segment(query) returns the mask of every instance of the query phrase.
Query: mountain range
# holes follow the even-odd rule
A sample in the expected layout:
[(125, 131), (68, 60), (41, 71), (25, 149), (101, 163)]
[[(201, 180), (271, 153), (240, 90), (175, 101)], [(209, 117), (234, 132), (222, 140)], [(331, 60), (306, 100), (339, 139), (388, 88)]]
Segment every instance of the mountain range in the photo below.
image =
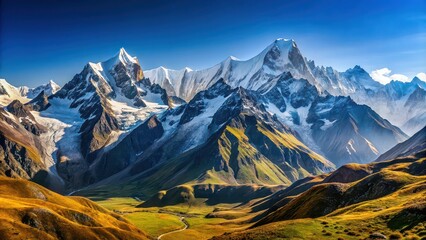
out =
[(398, 143), (404, 141), (422, 125), (425, 114), (425, 83), (416, 78), (408, 84), (394, 81), (384, 86), (372, 79), (359, 65), (344, 72), (318, 66), (304, 57), (293, 40), (277, 39), (258, 55), (246, 61), (231, 57), (211, 68), (195, 71), (188, 68), (181, 70), (170, 70), (162, 67), (144, 72), (137, 58), (130, 56), (123, 48), (112, 58), (100, 63), (88, 63), (83, 70), (61, 88), (52, 81), (37, 88), (15, 87), (2, 80), (0, 86), (0, 99), (5, 109), (2, 113), (3, 154), (8, 161), (2, 162), (3, 173), (32, 179), (58, 191), (67, 192), (99, 183), (124, 183), (129, 181), (144, 185), (148, 194), (183, 184), (287, 184), (310, 175), (328, 172), (346, 163), (368, 163)]
[[(92, 238), (107, 236), (113, 239), (121, 235), (134, 239), (146, 239), (147, 235), (119, 216), (83, 198), (66, 198), (50, 191), (72, 195), (84, 195), (107, 200), (125, 196), (137, 199), (134, 209), (197, 204), (201, 201), (208, 206), (239, 203), (234, 209), (223, 210), (219, 208), (207, 214), (206, 218), (233, 218), (235, 214), (245, 216), (241, 223), (253, 228), (243, 232), (217, 237), (221, 239), (239, 239), (247, 236), (261, 239), (275, 229), (284, 229), (280, 222), (310, 227), (318, 222), (297, 221), (303, 218), (330, 218), (335, 223), (349, 214), (353, 206), (361, 206), (354, 214), (364, 214), (365, 202), (390, 201), (386, 196), (404, 196), (386, 220), (403, 213), (424, 217), (422, 207), (411, 207), (411, 199), (420, 199), (424, 194), (424, 171), (426, 103), (426, 83), (416, 77), (410, 82), (392, 81), (385, 85), (378, 83), (359, 65), (340, 73), (333, 68), (319, 66), (304, 57), (294, 40), (277, 39), (256, 56), (245, 61), (230, 57), (215, 66), (202, 70), (173, 70), (162, 67), (144, 71), (137, 58), (130, 55), (122, 48), (111, 58), (99, 63), (88, 62), (63, 88), (52, 81), (35, 88), (13, 86), (4, 79), (0, 79), (0, 186), (3, 190), (0, 201), (8, 194), (13, 197), (13, 215), (8, 209), (0, 208), (0, 217), (8, 223), (1, 227), (0, 236), (12, 238), (13, 222), (20, 221), (19, 229), (28, 236), (72, 239), (81, 228)], [(29, 210), (24, 207), (30, 202), (37, 210)], [(65, 222), (73, 222), (73, 228), (65, 229)], [(338, 230), (326, 233), (341, 236)], [(21, 191), (15, 191), (13, 186), (18, 186)], [(382, 219), (384, 211), (378, 210)]]
[[(165, 89), (169, 95), (175, 95), (188, 101), (198, 92), (206, 89), (220, 79), (224, 79), (226, 83), (233, 87), (239, 86), (264, 93), (274, 86), (280, 75), (287, 72), (291, 73), (296, 79), (305, 78), (309, 83), (317, 88), (320, 93), (326, 93), (336, 96), (350, 96), (356, 103), (367, 105), (383, 117), (409, 134), (412, 135), (423, 127), (421, 120), (424, 120), (425, 110), (423, 105), (425, 93), (425, 83), (416, 77), (411, 82), (405, 83), (393, 81), (388, 84), (383, 85), (372, 79), (370, 75), (358, 65), (343, 72), (339, 72), (331, 67), (316, 66), (314, 61), (306, 59), (302, 54), (294, 40), (286, 39), (277, 39), (257, 56), (245, 61), (230, 57), (218, 64), (210, 68), (194, 71), (188, 68), (180, 70), (173, 70), (162, 67), (151, 70), (145, 71), (145, 76)], [(401, 114), (394, 114), (396, 112)]]

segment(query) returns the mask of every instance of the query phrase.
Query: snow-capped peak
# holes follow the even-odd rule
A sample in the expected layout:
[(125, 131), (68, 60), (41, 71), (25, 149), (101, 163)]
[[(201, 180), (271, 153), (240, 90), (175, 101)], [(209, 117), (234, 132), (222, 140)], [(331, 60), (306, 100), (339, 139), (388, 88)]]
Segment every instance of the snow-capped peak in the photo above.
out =
[(48, 84), (47, 84), (50, 88), (52, 90), (52, 94), (56, 93), (61, 87), (56, 83), (52, 80), (49, 80)]
[(39, 86), (35, 88), (29, 88), (25, 86), (19, 87), (20, 94), (25, 97), (27, 97), (31, 99), (36, 97), (38, 95), (43, 91), (48, 96), (54, 94), (62, 88), (52, 80), (49, 80), (49, 82), (45, 84)]
[(292, 39), (280, 38), (278, 38), (274, 41), (277, 42), (296, 42)]
[(294, 39), (278, 38), (274, 41), (274, 42), (278, 44), (283, 44), (287, 45), (290, 44), (294, 45), (295, 43)]
[[(143, 74), (137, 58), (129, 55), (124, 48), (121, 48), (117, 54), (113, 57), (105, 61), (96, 63), (89, 62), (87, 66), (92, 69), (93, 73), (97, 75), (101, 79), (107, 81), (114, 89), (116, 85), (121, 88), (125, 86), (123, 85), (129, 84), (131, 85), (143, 78)], [(124, 76), (127, 75), (127, 77)], [(119, 80), (119, 82), (116, 81)]]
[(279, 38), (277, 39), (276, 39), (272, 45), (277, 47), (283, 52), (287, 52), (291, 50), (292, 48), (296, 48), (297, 46), (294, 40), (293, 39), (289, 39)]
[(118, 54), (118, 56), (119, 60), (123, 62), (124, 63), (136, 63), (138, 62), (136, 57), (133, 57), (128, 54), (124, 48), (120, 48), (120, 50)]
[(258, 56), (254, 57), (255, 58), (259, 56), (263, 56), (272, 51), (277, 52), (279, 52), (282, 57), (287, 58), (289, 53), (291, 49), (296, 48), (298, 47), (293, 39), (290, 39), (278, 38), (262, 51)]
[(191, 72), (194, 70), (188, 67), (185, 67), (183, 70), (187, 72)]
[(234, 56), (230, 56), (224, 61), (228, 60), (233, 61), (239, 61), (241, 60)]
[(144, 71), (144, 75), (154, 83), (156, 83), (165, 88), (169, 95), (175, 95), (189, 101), (198, 92), (206, 89), (220, 79), (223, 78), (225, 82), (233, 87), (243, 87), (250, 90), (267, 89), (273, 85), (271, 78), (276, 77), (285, 72), (290, 72), (294, 77), (307, 79), (314, 84), (314, 78), (308, 68), (306, 62), (298, 49), (294, 40), (290, 39), (278, 38), (257, 55), (247, 60), (240, 60), (232, 56), (217, 64), (212, 67), (205, 69), (187, 72), (180, 70), (175, 70), (160, 68)]
[(0, 94), (4, 95), (5, 94), (9, 95), (12, 94), (12, 93), (15, 89), (15, 87), (10, 84), (5, 80), (7, 79), (0, 79)]
[(48, 84), (52, 86), (60, 86), (53, 81), (53, 80), (49, 80)]
[(16, 100), (16, 99), (22, 102), (25, 102), (29, 100), (25, 97), (21, 96), (20, 91), (19, 89), (10, 84), (4, 79), (0, 79), (0, 106), (5, 106), (7, 105), (14, 100)]
[[(129, 55), (124, 48), (120, 48), (119, 52), (113, 57), (106, 61), (101, 64), (104, 65), (104, 68), (107, 67), (107, 69), (111, 69), (120, 62), (126, 66), (129, 66), (135, 64), (139, 64), (138, 61), (138, 59)], [(92, 64), (91, 65), (92, 67), (96, 67)]]

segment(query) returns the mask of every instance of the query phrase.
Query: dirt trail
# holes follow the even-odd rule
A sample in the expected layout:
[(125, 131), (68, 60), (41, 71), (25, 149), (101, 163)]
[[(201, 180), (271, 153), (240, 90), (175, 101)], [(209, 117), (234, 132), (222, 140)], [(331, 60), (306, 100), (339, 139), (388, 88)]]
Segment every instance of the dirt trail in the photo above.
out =
[(185, 224), (184, 228), (177, 230), (176, 230), (162, 234), (156, 238), (159, 240), (163, 237), (167, 235), (183, 231), (189, 228), (189, 226), (187, 222), (184, 217), (180, 217), (180, 221)]

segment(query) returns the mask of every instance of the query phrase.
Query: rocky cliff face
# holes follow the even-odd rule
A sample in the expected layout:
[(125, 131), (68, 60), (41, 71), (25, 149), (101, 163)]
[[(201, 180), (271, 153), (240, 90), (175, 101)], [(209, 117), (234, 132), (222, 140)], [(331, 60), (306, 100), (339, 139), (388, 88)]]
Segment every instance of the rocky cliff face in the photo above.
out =
[(27, 103), (25, 105), (29, 107), (30, 110), (37, 111), (39, 112), (47, 109), (50, 105), (48, 98), (48, 94), (47, 96), (44, 91), (41, 91), (37, 96)]
[(138, 157), (150, 146), (156, 142), (165, 133), (161, 123), (155, 115), (154, 115), (137, 127), (127, 135), (115, 146), (110, 150), (105, 151), (99, 155), (90, 168), (90, 174), (91, 182), (95, 182), (106, 178), (125, 169), (127, 167), (133, 164)]
[[(41, 170), (45, 169), (45, 165), (43, 161), (41, 152), (40, 150), (42, 146), (35, 134), (25, 128), (26, 124), (19, 123), (19, 118), (1, 109), (0, 110), (0, 175), (11, 177), (21, 177), (27, 179), (31, 179)], [(19, 103), (15, 103), (11, 105), (13, 106), (19, 105)], [(20, 112), (19, 107), (16, 112)], [(24, 114), (21, 112), (17, 115)]]
[(40, 135), (42, 133), (46, 131), (46, 128), (37, 122), (34, 117), (30, 112), (31, 108), (27, 106), (22, 104), (19, 100), (14, 100), (6, 107), (7, 111), (14, 115), (16, 117), (17, 117), (21, 125), (28, 131), (36, 135)]

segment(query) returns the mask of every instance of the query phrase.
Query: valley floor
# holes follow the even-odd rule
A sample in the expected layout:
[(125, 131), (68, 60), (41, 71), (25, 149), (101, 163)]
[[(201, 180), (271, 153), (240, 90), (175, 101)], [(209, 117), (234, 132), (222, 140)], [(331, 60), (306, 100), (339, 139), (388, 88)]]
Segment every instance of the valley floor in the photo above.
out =
[(227, 239), (342, 239), (376, 239), (382, 237), (389, 239), (422, 239), (426, 237), (426, 223), (422, 212), (425, 208), (425, 191), (426, 183), (424, 177), (419, 177), (416, 181), (389, 195), (378, 199), (367, 201), (341, 208), (325, 216), (317, 218), (309, 218), (281, 221), (250, 229), (250, 220), (260, 212), (254, 213), (249, 205), (227, 204), (221, 204), (210, 206), (203, 203), (204, 199), (199, 199), (191, 205), (183, 204), (171, 206), (141, 208), (137, 206), (143, 202), (136, 198), (125, 197), (117, 198), (90, 198), (102, 206), (123, 216), (153, 238), (166, 240), (179, 239), (191, 240), (212, 239), (218, 240)]
[[(232, 232), (246, 229), (250, 225), (243, 222), (253, 215), (249, 213), (249, 208), (240, 207), (234, 208), (239, 204), (221, 204), (212, 206), (208, 206), (201, 203), (190, 206), (183, 204), (172, 206), (160, 207), (138, 208), (137, 206), (143, 202), (138, 199), (128, 197), (116, 198), (107, 198), (107, 199), (92, 197), (91, 200), (106, 208), (124, 216), (124, 217), (151, 236), (157, 239), (161, 235), (161, 240), (182, 239), (193, 240), (209, 239), (215, 236), (221, 235), (227, 232)], [(224, 214), (221, 218), (205, 217), (212, 212), (220, 212)], [(184, 231), (185, 223), (189, 226)]]

